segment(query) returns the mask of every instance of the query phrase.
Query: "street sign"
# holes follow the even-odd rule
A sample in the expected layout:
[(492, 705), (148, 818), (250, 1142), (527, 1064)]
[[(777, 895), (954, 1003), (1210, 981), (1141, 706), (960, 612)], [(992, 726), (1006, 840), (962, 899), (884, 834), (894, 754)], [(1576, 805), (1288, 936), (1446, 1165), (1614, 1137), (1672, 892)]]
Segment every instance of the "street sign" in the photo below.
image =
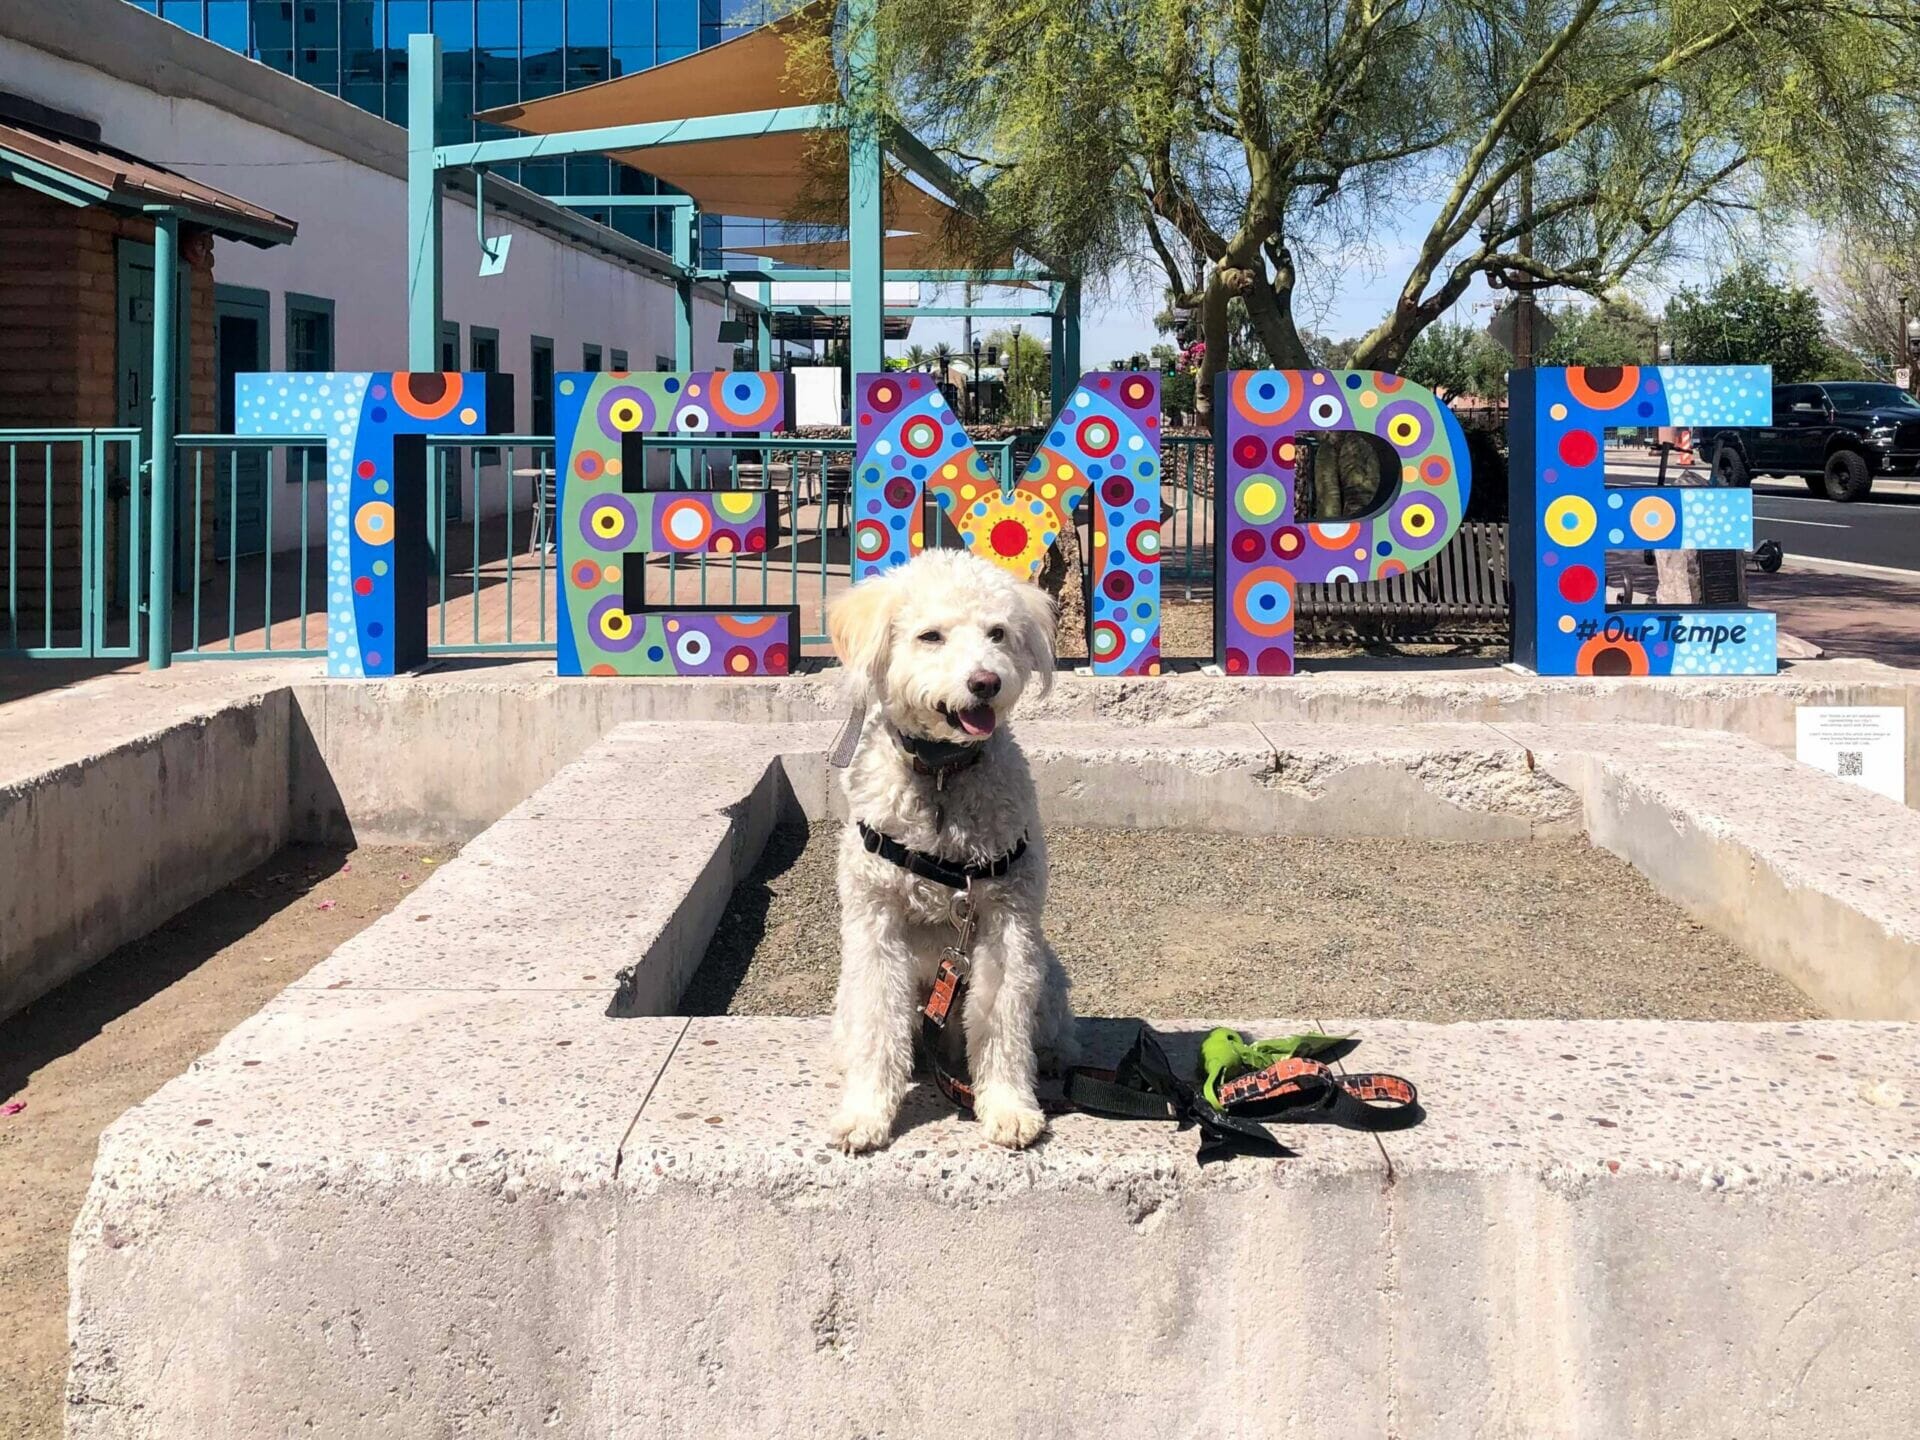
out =
[(1903, 366), (1895, 369), (1893, 375), (1894, 384), (1900, 389), (1911, 391), (1912, 385), (1912, 371), (1910, 367)]
[[(1487, 328), (1488, 335), (1510, 354), (1517, 354), (1517, 321), (1518, 301), (1509, 301), (1496, 310)], [(1535, 304), (1532, 322), (1534, 356), (1536, 360), (1555, 335), (1557, 328), (1545, 310)]]

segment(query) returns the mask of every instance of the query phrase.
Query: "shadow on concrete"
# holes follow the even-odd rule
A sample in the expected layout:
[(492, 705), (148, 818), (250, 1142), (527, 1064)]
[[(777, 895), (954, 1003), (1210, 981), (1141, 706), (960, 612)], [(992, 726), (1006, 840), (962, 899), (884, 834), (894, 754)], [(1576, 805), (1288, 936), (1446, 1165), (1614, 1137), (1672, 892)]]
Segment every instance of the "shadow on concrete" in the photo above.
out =
[(278, 913), (299, 903), (318, 882), (337, 872), (351, 854), (347, 846), (290, 846), (220, 891), (174, 916), (147, 936), (123, 946), (93, 966), (0, 1023), (0, 1099), (19, 1091), (33, 1074), (51, 1060), (72, 1051), (185, 976)]
[(798, 863), (810, 835), (806, 825), (782, 824), (772, 829), (760, 858), (746, 878), (737, 885), (699, 967), (682, 996), (676, 1013), (691, 1016), (725, 1015), (747, 975), (765, 934), (773, 897), (769, 882)]

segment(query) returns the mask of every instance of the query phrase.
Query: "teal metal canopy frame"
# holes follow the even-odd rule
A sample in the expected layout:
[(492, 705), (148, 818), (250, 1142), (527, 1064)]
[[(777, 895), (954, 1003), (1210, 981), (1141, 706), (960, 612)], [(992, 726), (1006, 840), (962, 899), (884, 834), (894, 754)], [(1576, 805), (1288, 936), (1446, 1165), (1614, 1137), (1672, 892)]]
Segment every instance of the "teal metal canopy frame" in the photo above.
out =
[[(773, 282), (847, 283), (849, 303), (803, 306), (814, 313), (849, 316), (851, 370), (860, 374), (883, 369), (885, 316), (911, 314), (931, 318), (1048, 319), (1052, 330), (1052, 397), (1057, 401), (1080, 371), (1079, 280), (1028, 265), (982, 270), (886, 269), (883, 187), (888, 153), (909, 173), (928, 182), (964, 212), (979, 214), (983, 201), (969, 183), (919, 139), (878, 114), (872, 17), (876, 0), (847, 0), (848, 102), (844, 115), (833, 106), (805, 105), (448, 145), (435, 145), (435, 118), (442, 92), (442, 44), (430, 33), (409, 36), (408, 185), (409, 207), (409, 367), (436, 370), (444, 292), (440, 172), (524, 160), (630, 150), (845, 127), (848, 153), (847, 267), (701, 268), (694, 246), (696, 207), (691, 197), (560, 195), (551, 202), (569, 208), (667, 208), (673, 216), (671, 263), (677, 294), (674, 364), (691, 369), (693, 289), (699, 282), (754, 285), (759, 301), (755, 351), (764, 367), (770, 352)], [(981, 285), (1046, 283), (1046, 305), (887, 307), (883, 287), (888, 280)]]

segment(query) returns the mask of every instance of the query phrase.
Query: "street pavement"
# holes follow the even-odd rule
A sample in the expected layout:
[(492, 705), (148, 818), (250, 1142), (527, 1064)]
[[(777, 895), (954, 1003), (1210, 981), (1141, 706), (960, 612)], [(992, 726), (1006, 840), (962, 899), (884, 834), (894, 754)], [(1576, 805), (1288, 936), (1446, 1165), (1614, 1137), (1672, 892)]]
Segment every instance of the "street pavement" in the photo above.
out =
[[(1879, 479), (1868, 500), (1844, 504), (1812, 496), (1798, 478), (1765, 477), (1754, 480), (1755, 540), (1776, 539), (1788, 556), (1920, 572), (1920, 483), (1910, 479)], [(1609, 450), (1606, 465), (1608, 479), (1617, 484), (1643, 485), (1657, 483), (1658, 463), (1640, 451)], [(1704, 466), (1669, 467), (1668, 483), (1704, 483)]]

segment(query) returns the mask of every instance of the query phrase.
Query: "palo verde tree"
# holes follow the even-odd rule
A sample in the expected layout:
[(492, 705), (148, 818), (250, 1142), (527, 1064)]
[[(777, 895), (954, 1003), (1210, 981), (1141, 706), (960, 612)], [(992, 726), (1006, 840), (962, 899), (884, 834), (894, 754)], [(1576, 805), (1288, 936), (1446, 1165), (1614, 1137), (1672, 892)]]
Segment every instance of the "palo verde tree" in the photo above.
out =
[(1383, 320), (1357, 343), (1352, 363), (1387, 369), (1484, 274), (1510, 271), (1600, 297), (1718, 223), (1754, 237), (1776, 216), (1906, 216), (1920, 184), (1920, 0), (877, 0), (875, 25), (889, 115), (928, 139), (980, 192), (979, 224), (968, 228), (986, 255), (1013, 241), (1091, 277), (1138, 265), (1161, 270), (1179, 305), (1196, 309), (1207, 348), (1200, 393), (1229, 351), (1230, 302), (1240, 300), (1268, 364), (1308, 364), (1295, 299), (1356, 260), (1391, 266), (1398, 289)]

